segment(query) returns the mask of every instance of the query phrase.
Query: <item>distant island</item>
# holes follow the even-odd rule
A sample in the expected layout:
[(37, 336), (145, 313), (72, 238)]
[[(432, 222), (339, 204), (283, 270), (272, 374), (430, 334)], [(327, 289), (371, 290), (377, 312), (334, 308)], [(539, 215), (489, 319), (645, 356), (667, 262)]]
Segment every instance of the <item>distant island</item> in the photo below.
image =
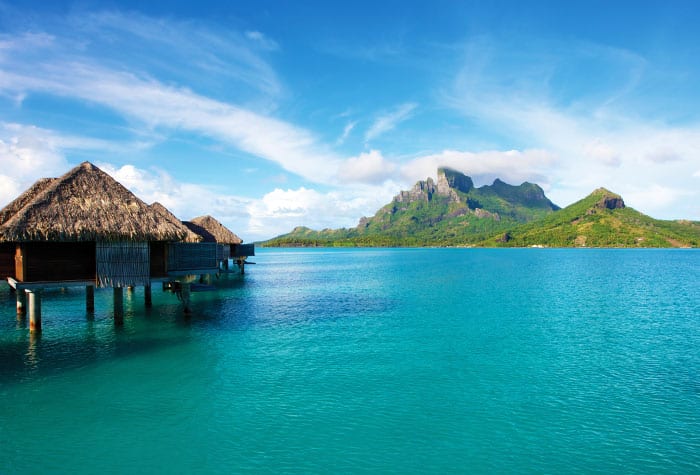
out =
[(436, 182), (430, 178), (417, 182), (409, 191), (402, 191), (370, 218), (363, 217), (355, 228), (328, 229), (317, 231), (304, 227), (298, 227), (288, 233), (260, 244), (267, 247), (420, 247), (425, 246), (456, 247), (698, 247), (700, 243), (700, 222), (684, 220), (672, 221), (655, 219), (626, 206), (621, 196), (601, 187), (581, 200), (561, 209), (549, 200), (538, 185), (526, 182), (514, 187), (498, 179), (491, 184), (476, 188), (470, 177), (450, 168), (439, 168)]

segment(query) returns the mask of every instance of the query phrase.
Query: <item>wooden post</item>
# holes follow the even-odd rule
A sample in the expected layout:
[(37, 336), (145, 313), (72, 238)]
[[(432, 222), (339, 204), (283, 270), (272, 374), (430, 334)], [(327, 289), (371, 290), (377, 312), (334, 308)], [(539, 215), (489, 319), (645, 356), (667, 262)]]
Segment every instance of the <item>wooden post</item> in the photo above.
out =
[(25, 291), (22, 289), (20, 289), (15, 292), (16, 294), (16, 301), (17, 315), (22, 316), (26, 314), (27, 298)]
[(145, 307), (151, 307), (152, 305), (152, 298), (151, 285), (145, 285), (144, 290)]
[(121, 325), (124, 321), (123, 296), (123, 287), (114, 287), (113, 292), (113, 297), (114, 321), (116, 325)]
[(228, 271), (229, 269), (229, 260), (227, 257), (223, 262), (223, 264), (224, 270)]
[(41, 332), (41, 297), (42, 289), (36, 289), (34, 290), (26, 290), (28, 298), (29, 315), (30, 327), (30, 332)]
[(190, 301), (190, 283), (181, 283), (181, 296), (184, 308), (184, 314), (191, 314)]
[(90, 313), (94, 312), (94, 286), (90, 285), (89, 285), (87, 286), (86, 287), (86, 312)]

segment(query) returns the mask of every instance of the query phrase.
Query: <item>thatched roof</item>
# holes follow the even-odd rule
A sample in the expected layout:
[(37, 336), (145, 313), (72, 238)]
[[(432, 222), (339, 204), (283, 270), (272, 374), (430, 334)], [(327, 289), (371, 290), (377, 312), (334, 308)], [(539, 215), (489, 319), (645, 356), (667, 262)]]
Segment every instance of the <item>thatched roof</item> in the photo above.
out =
[[(185, 231), (167, 220), (106, 173), (88, 162), (84, 162), (61, 177), (41, 185), (41, 180), (0, 212), (11, 214), (0, 226), (0, 241), (177, 241), (185, 239), (188, 235)], [(22, 197), (26, 201), (20, 209), (18, 202)]]
[(209, 215), (194, 218), (189, 221), (185, 221), (182, 223), (190, 229), (190, 230), (203, 237), (203, 242), (215, 242), (223, 244), (239, 244), (243, 242), (238, 236), (228, 229), (217, 220)]
[(187, 234), (187, 237), (183, 240), (186, 242), (196, 243), (197, 242), (201, 242), (203, 238), (199, 235), (193, 232), (180, 220), (169, 210), (165, 206), (158, 202), (153, 202), (150, 206), (155, 212), (159, 213), (162, 217), (166, 219), (171, 223), (175, 225), (183, 228)]
[(56, 179), (52, 178), (42, 178), (38, 180), (20, 195), (1, 210), (0, 211), (0, 225), (2, 225), (23, 208), (26, 204), (30, 202), (40, 193), (52, 183)]

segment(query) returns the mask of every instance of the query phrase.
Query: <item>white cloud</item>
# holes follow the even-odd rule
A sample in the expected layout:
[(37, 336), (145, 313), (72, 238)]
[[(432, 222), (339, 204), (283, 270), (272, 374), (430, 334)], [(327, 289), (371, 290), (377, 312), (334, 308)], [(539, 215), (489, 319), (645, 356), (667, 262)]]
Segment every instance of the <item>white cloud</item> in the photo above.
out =
[(492, 183), (494, 179), (499, 178), (509, 183), (519, 184), (525, 181), (536, 183), (546, 189), (549, 185), (547, 170), (557, 163), (558, 158), (551, 153), (543, 150), (509, 151), (487, 151), (475, 153), (466, 151), (446, 150), (438, 154), (429, 155), (417, 158), (407, 163), (401, 167), (401, 172), (406, 181), (413, 182), (430, 176), (435, 178), (438, 167), (449, 167), (464, 173), (472, 178), (476, 186)]
[(654, 183), (646, 187), (631, 187), (625, 191), (623, 197), (626, 202), (634, 203), (635, 207), (652, 211), (659, 211), (674, 204), (681, 199), (692, 197), (694, 193), (686, 191), (663, 186)]
[(247, 209), (250, 216), (248, 232), (257, 238), (267, 238), (290, 232), (294, 227), (302, 225), (318, 230), (327, 228), (350, 227), (356, 226), (360, 217), (373, 214), (379, 208), (391, 200), (399, 188), (394, 182), (376, 186), (361, 185), (323, 193), (312, 189), (302, 188), (291, 190), (276, 189), (257, 200), (251, 201)]
[(342, 145), (349, 136), (350, 134), (357, 124), (357, 121), (351, 121), (346, 124), (343, 130), (343, 132), (336, 142), (337, 145)]
[[(66, 26), (69, 31), (56, 36), (54, 52), (75, 59), (75, 50), (86, 56), (105, 57), (113, 63), (130, 64), (145, 70), (155, 71), (179, 78), (183, 83), (201, 82), (203, 78), (212, 77), (219, 81), (225, 78), (229, 82), (271, 95), (278, 95), (283, 89), (273, 68), (251, 46), (251, 39), (257, 45), (267, 49), (275, 43), (258, 33), (258, 39), (252, 38), (234, 29), (217, 29), (212, 25), (203, 26), (196, 21), (178, 21), (173, 19), (148, 17), (135, 12), (125, 13), (112, 10), (75, 15), (68, 17)], [(186, 68), (182, 66), (183, 58), (187, 58)], [(143, 54), (144, 44), (148, 49), (148, 54)]]
[(245, 36), (249, 39), (259, 44), (263, 48), (269, 50), (277, 50), (279, 47), (278, 43), (268, 37), (262, 33), (258, 31), (252, 30), (254, 31), (246, 31)]
[[(379, 186), (358, 183), (327, 192), (321, 192), (303, 187), (295, 190), (275, 190), (258, 199), (230, 194), (226, 188), (177, 180), (166, 171), (155, 167), (141, 168), (133, 164), (116, 165), (108, 162), (95, 163), (147, 203), (158, 201), (183, 220), (204, 214), (211, 214), (247, 241), (269, 238), (287, 232), (297, 225), (306, 225), (317, 229), (342, 226), (355, 226), (362, 215), (370, 215), (389, 200), (399, 189), (399, 183), (388, 181)], [(73, 149), (102, 150), (103, 142), (74, 136), (64, 136), (54, 131), (16, 124), (1, 124), (0, 134), (0, 207), (12, 200), (39, 178), (62, 175), (75, 165), (66, 160), (64, 151)], [(377, 151), (366, 155), (382, 158)]]
[(594, 139), (591, 143), (587, 144), (584, 148), (584, 155), (587, 157), (604, 165), (612, 167), (617, 167), (621, 165), (622, 161), (619, 153), (614, 148), (598, 139)]
[[(156, 71), (163, 68), (174, 49), (181, 55), (192, 54), (193, 70), (202, 78), (212, 71), (220, 78), (232, 73), (239, 79), (250, 84), (269, 83), (265, 90), (276, 90), (274, 75), (263, 61), (248, 50), (234, 37), (228, 38), (199, 30), (191, 25), (152, 20), (136, 15), (103, 13), (90, 15), (90, 21), (72, 19), (82, 36), (92, 32), (95, 36), (82, 48), (75, 47), (75, 40), (35, 34), (19, 35), (10, 40), (3, 37), (0, 58), (0, 93), (17, 97), (39, 93), (72, 99), (109, 108), (134, 123), (134, 128), (145, 129), (154, 135), (160, 131), (185, 131), (213, 138), (247, 153), (276, 163), (285, 169), (313, 182), (332, 183), (335, 179), (340, 157), (308, 130), (259, 112), (228, 101), (216, 100), (170, 82), (166, 84), (144, 73), (123, 71), (115, 60), (103, 59), (89, 48), (93, 42), (101, 44), (109, 41), (110, 33), (132, 53), (145, 41), (149, 41), (149, 48), (164, 52), (166, 59), (156, 64), (134, 62), (134, 66)], [(248, 38), (259, 40), (266, 39), (260, 32), (248, 32)], [(216, 68), (228, 68), (231, 62), (236, 63), (224, 72)]]
[[(487, 48), (474, 48), (445, 97), (447, 104), (460, 111), (471, 120), (529, 147), (543, 150), (559, 159), (542, 171), (551, 186), (549, 195), (557, 204), (565, 206), (583, 197), (599, 186), (604, 186), (623, 195), (627, 204), (659, 218), (689, 217), (697, 212), (690, 206), (691, 201), (700, 199), (700, 192), (690, 178), (700, 165), (700, 125), (697, 121), (681, 124), (660, 118), (646, 119), (617, 104), (636, 87), (647, 64), (643, 58), (617, 50), (589, 47), (584, 53), (602, 57), (603, 71), (614, 70), (619, 81), (587, 95), (579, 95), (576, 102), (564, 103), (549, 87), (558, 72), (557, 66), (569, 65), (566, 59), (559, 58), (552, 64), (545, 61), (540, 64), (533, 57), (529, 69), (518, 69), (517, 78), (508, 70), (489, 70), (492, 62), (487, 54), (473, 53)], [(655, 190), (656, 199), (646, 199), (639, 189)]]
[[(200, 184), (179, 182), (166, 172), (155, 168), (146, 170), (130, 165), (116, 167), (107, 163), (99, 163), (100, 167), (149, 204), (157, 200), (181, 219), (187, 219), (204, 214), (210, 214), (247, 241), (266, 239), (288, 232), (297, 226), (302, 225), (317, 229), (355, 226), (361, 216), (371, 214), (391, 199), (398, 189), (397, 183), (388, 183), (381, 186), (359, 185), (329, 192), (323, 192), (303, 187), (285, 190), (277, 188), (258, 199), (247, 198), (228, 194), (225, 189), (217, 189)], [(199, 198), (193, 201), (192, 195)]]
[(200, 96), (187, 89), (164, 85), (157, 81), (84, 63), (67, 64), (54, 63), (34, 66), (40, 70), (25, 74), (8, 72), (0, 78), (0, 88), (15, 91), (32, 91), (69, 96), (105, 106), (154, 129), (162, 127), (199, 133), (228, 143), (248, 153), (277, 163), (285, 169), (314, 182), (333, 182), (340, 159), (324, 145), (318, 142), (311, 132), (280, 120), (256, 113), (241, 107)]
[(401, 105), (394, 110), (377, 118), (367, 131), (365, 135), (365, 141), (368, 142), (393, 129), (401, 122), (410, 118), (414, 110), (418, 105), (414, 103), (406, 103)]
[(118, 167), (108, 163), (96, 163), (100, 168), (109, 174), (148, 204), (158, 201), (172, 211), (175, 215), (184, 220), (209, 213), (225, 224), (240, 229), (249, 216), (245, 210), (251, 199), (228, 194), (221, 190), (211, 186), (177, 181), (165, 171), (157, 168), (142, 169), (130, 164)]
[(344, 182), (357, 182), (362, 183), (377, 184), (391, 178), (397, 167), (395, 163), (386, 161), (380, 152), (376, 150), (372, 150), (368, 153), (362, 153), (358, 156), (347, 159), (341, 166), (339, 172), (339, 178)]
[(66, 172), (69, 167), (60, 149), (55, 136), (51, 134), (45, 134), (42, 129), (14, 124), (0, 123), (0, 206), (7, 204), (39, 178), (57, 176)]

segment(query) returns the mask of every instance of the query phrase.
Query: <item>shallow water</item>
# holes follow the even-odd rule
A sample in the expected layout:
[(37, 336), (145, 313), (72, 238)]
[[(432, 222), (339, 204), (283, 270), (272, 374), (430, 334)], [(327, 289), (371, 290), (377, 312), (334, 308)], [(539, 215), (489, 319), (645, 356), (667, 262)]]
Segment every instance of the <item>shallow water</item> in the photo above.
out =
[(14, 296), (3, 284), (0, 298), (0, 473), (117, 473), (132, 472), (205, 473), (317, 473), (574, 472), (687, 473), (700, 471), (700, 256), (697, 250), (496, 250), (469, 249), (261, 250), (245, 276), (232, 275), (216, 281), (220, 291), (193, 294), (193, 315), (185, 319), (175, 297), (154, 288), (152, 310), (144, 309), (142, 289), (125, 294), (126, 321), (116, 328), (111, 317), (111, 291), (97, 291), (95, 316), (85, 317), (83, 289), (44, 292), (42, 336), (30, 337), (26, 322), (15, 319)]

